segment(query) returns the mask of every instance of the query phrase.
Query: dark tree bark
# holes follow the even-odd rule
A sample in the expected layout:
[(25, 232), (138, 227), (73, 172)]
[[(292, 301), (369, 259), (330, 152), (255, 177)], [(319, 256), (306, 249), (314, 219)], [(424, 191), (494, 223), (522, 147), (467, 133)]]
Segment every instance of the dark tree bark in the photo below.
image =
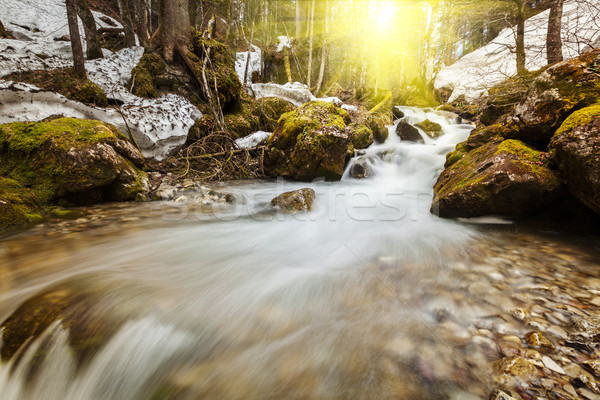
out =
[(124, 29), (125, 39), (124, 41), (125, 47), (131, 47), (136, 45), (135, 32), (134, 26), (132, 18), (133, 9), (131, 6), (131, 0), (118, 0), (119, 10), (120, 8), (121, 17)]
[(525, 65), (526, 61), (526, 57), (524, 40), (525, 32), (525, 24), (526, 16), (525, 14), (526, 0), (514, 0), (517, 6), (517, 12), (516, 16), (517, 22), (516, 47), (516, 59), (517, 73), (520, 75), (525, 73), (526, 71)]
[(170, 0), (165, 2), (162, 23), (162, 42), (164, 58), (169, 62), (173, 61), (175, 51), (185, 54), (190, 42), (190, 24), (187, 0)]
[(561, 36), (562, 22), (563, 8), (564, 0), (554, 0), (551, 7), (548, 24), (547, 39), (547, 53), (548, 65), (563, 61)]
[(150, 40), (150, 36), (148, 26), (148, 4), (147, 0), (132, 0), (133, 4), (136, 26), (136, 30), (140, 43), (144, 47), (148, 45)]
[(77, 0), (77, 8), (78, 14), (82, 21), (86, 37), (86, 53), (87, 59), (94, 59), (103, 58), (102, 48), (99, 39), (96, 24), (93, 15), (88, 6), (87, 0)]
[(76, 0), (66, 0), (66, 5), (68, 24), (70, 35), (74, 64), (74, 70), (77, 77), (84, 79), (87, 77), (85, 68), (83, 50), (79, 30), (77, 16), (77, 7)]

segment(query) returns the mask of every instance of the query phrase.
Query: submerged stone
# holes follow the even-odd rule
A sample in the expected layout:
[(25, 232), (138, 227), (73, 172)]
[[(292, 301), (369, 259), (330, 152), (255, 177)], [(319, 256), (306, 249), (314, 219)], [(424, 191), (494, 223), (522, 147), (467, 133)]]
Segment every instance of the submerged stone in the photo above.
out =
[(312, 206), (316, 195), (314, 190), (309, 188), (305, 188), (294, 191), (286, 192), (271, 200), (271, 205), (281, 210), (286, 213), (306, 212), (312, 210)]
[(355, 179), (364, 179), (369, 177), (373, 174), (369, 165), (366, 157), (362, 156), (357, 159), (350, 167), (349, 172), (350, 176)]

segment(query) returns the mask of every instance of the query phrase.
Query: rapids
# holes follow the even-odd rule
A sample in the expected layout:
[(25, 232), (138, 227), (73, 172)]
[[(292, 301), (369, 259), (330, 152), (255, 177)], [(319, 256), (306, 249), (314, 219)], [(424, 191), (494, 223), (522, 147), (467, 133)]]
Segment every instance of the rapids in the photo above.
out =
[[(498, 332), (520, 334), (526, 328), (498, 314), (522, 304), (514, 295), (516, 289), (537, 282), (536, 270), (547, 262), (535, 250), (541, 245), (550, 248), (545, 257), (555, 260), (555, 252), (579, 260), (564, 267), (593, 277), (597, 260), (578, 254), (584, 250), (534, 235), (516, 233), (509, 228), (501, 235), (468, 224), (440, 219), (430, 214), (433, 184), (444, 166), (445, 154), (466, 138), (473, 127), (431, 110), (401, 108), (410, 124), (429, 119), (442, 125), (444, 134), (436, 140), (424, 136), (424, 144), (400, 142), (391, 126), (389, 139), (383, 144), (375, 144), (354, 158), (365, 157), (375, 176), (358, 181), (345, 174), (341, 182), (233, 182), (220, 189), (236, 196), (233, 205), (199, 206), (184, 203), (118, 204), (91, 208), (77, 221), (54, 221), (0, 241), (0, 317), (5, 321), (22, 303), (44, 292), (70, 299), (65, 308), (78, 323), (87, 324), (85, 340), (73, 339), (78, 329), (72, 321), (54, 322), (37, 338), (0, 365), (0, 391), (2, 400), (251, 399), (485, 399), (494, 385), (486, 369), (497, 357), (492, 336)], [(269, 203), (278, 193), (310, 186), (317, 194), (313, 212), (286, 216), (272, 210)], [(507, 256), (503, 252), (507, 245), (515, 249)]]

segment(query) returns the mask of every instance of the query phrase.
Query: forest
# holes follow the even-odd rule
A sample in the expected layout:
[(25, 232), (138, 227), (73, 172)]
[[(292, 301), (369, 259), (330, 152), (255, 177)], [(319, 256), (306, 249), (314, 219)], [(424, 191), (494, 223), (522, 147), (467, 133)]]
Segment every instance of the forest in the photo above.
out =
[(2, 400), (243, 400), (391, 399), (465, 400), (600, 400), (600, 3), (591, 0), (0, 0), (0, 391)]

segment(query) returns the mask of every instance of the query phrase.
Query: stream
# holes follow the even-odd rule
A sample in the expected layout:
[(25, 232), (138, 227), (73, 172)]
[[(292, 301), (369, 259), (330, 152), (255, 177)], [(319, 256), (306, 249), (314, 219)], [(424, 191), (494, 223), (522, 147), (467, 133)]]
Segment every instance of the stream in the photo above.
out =
[[(435, 111), (402, 107), (406, 121), (413, 124), (428, 119), (441, 125), (445, 134), (434, 140), (424, 135), (424, 144), (400, 142), (392, 126), (385, 144), (375, 144), (352, 159), (365, 158), (374, 176), (360, 181), (345, 174), (341, 182), (232, 182), (216, 189), (234, 195), (233, 204), (202, 205), (170, 202), (101, 205), (82, 209), (79, 219), (51, 221), (0, 240), (0, 319), (19, 314), (19, 306), (27, 301), (36, 306), (21, 310), (23, 322), (34, 325), (60, 302), (60, 318), (0, 365), (0, 391), (2, 400), (325, 399), (486, 399), (499, 382), (491, 364), (503, 357), (502, 342), (511, 341), (525, 348), (524, 335), (533, 330), (544, 332), (560, 351), (552, 357), (564, 371), (543, 371), (548, 383), (539, 390), (570, 393), (568, 367), (581, 356), (562, 345), (577, 318), (600, 317), (600, 238), (592, 233), (563, 231), (553, 226), (526, 225), (494, 218), (471, 221), (447, 221), (430, 214), (433, 184), (443, 168), (446, 153), (468, 137), (472, 127)], [(288, 215), (272, 210), (269, 200), (283, 192), (311, 186), (317, 194), (312, 212)], [(538, 388), (522, 387), (524, 393)]]

